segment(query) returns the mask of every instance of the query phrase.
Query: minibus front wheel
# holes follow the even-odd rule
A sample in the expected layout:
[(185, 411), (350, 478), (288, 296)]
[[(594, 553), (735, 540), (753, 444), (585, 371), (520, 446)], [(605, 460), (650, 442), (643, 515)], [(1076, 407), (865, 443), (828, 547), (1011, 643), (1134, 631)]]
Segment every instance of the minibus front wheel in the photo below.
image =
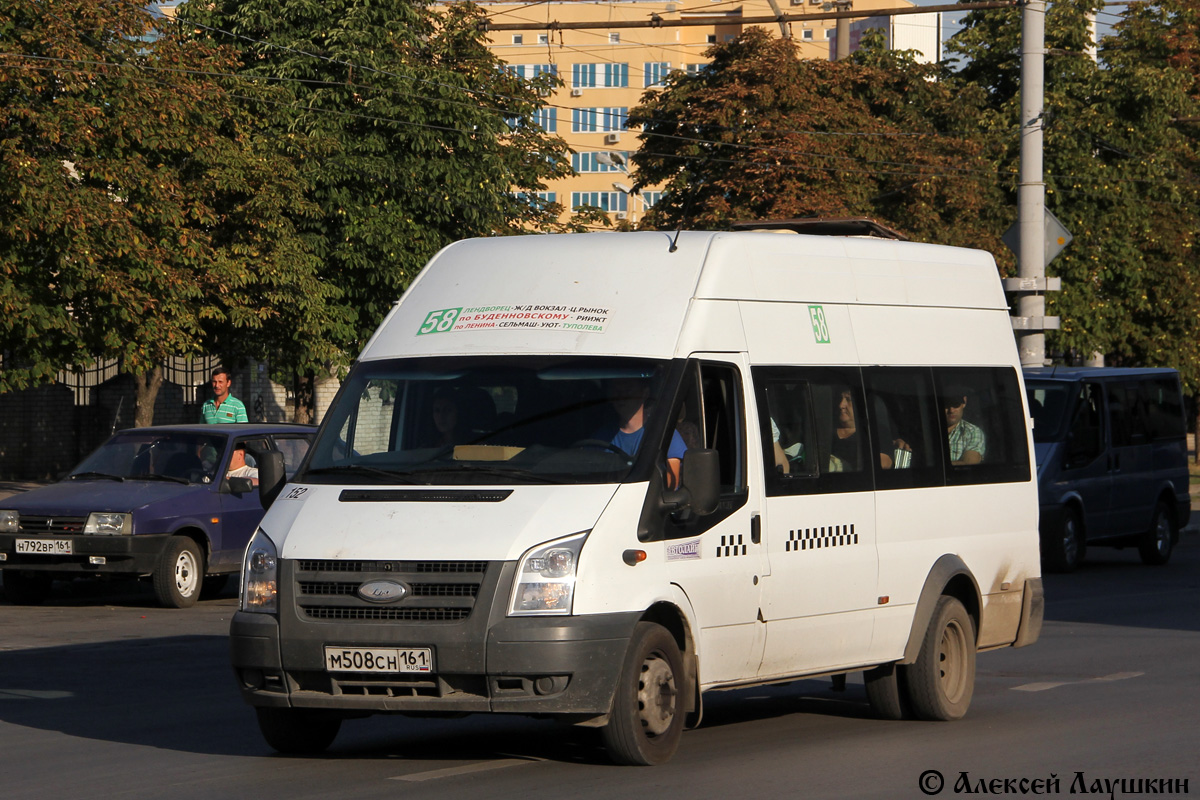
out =
[(618, 682), (609, 721), (602, 731), (606, 749), (615, 763), (630, 765), (656, 765), (666, 762), (676, 751), (686, 715), (687, 681), (679, 646), (671, 633), (655, 623), (641, 622), (635, 627)]

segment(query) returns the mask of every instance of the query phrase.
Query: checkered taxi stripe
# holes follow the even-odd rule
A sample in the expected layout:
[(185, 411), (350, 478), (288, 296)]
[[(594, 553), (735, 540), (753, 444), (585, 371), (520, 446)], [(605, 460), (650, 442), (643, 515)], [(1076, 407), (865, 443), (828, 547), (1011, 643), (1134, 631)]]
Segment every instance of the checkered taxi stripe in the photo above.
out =
[(853, 524), (845, 525), (825, 526), (789, 531), (788, 539), (785, 545), (785, 552), (821, 549), (826, 548), (853, 545), (858, 543), (859, 539)]
[(735, 535), (722, 535), (720, 539), (720, 543), (717, 547), (716, 556), (721, 557), (741, 556), (747, 554), (747, 545), (744, 543), (743, 534)]

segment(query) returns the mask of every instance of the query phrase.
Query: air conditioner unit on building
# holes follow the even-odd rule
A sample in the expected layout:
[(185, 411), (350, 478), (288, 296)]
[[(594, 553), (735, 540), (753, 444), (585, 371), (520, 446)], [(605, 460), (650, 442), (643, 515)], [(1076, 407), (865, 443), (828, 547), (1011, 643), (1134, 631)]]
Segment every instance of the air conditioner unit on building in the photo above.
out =
[(615, 132), (605, 134), (604, 140), (605, 144), (614, 144), (619, 143), (620, 139), (620, 133)]
[(617, 211), (614, 217), (618, 220), (625, 220), (627, 217), (627, 212), (623, 211)]
[(581, 97), (584, 93), (582, 88), (571, 88), (571, 97)]

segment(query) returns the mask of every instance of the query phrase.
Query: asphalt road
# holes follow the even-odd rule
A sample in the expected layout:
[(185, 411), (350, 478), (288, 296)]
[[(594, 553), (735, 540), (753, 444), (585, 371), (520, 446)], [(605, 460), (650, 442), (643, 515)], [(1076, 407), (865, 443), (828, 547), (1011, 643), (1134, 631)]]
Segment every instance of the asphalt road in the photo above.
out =
[(873, 719), (858, 680), (836, 694), (827, 680), (707, 695), (704, 726), (685, 734), (675, 760), (658, 769), (610, 766), (595, 731), (520, 718), (473, 716), (455, 720), (378, 717), (347, 722), (330, 752), (319, 759), (275, 756), (258, 735), (252, 711), (240, 702), (228, 664), (225, 632), (237, 602), (231, 593), (182, 612), (155, 608), (150, 590), (138, 584), (59, 584), (59, 594), (45, 607), (15, 607), (0, 601), (0, 798), (330, 798), (621, 798), (652, 794), (657, 798), (919, 798), (943, 776), (942, 797), (960, 795), (965, 772), (973, 794), (1021, 794), (1019, 780), (1040, 781), (1043, 795), (1109, 795), (1104, 779), (1187, 780), (1190, 794), (1200, 793), (1200, 535), (1187, 533), (1169, 566), (1141, 566), (1135, 552), (1092, 549), (1086, 566), (1074, 575), (1046, 577), (1047, 621), (1041, 641), (1031, 648), (981, 654), (974, 702), (966, 719), (953, 723), (887, 722)]

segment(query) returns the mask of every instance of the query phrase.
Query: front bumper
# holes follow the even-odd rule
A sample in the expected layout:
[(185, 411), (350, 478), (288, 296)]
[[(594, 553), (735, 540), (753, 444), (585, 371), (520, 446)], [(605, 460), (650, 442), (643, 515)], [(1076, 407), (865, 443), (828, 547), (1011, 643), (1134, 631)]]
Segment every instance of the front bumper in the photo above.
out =
[[(0, 533), (0, 568), (53, 573), (69, 577), (99, 574), (141, 575), (152, 573), (158, 564), (163, 550), (171, 538), (171, 534), (101, 535), (57, 535)], [(69, 540), (73, 552), (69, 555), (16, 553), (17, 539), (34, 539), (45, 542)], [(91, 563), (91, 557), (101, 557), (105, 562), (100, 564)]]
[[(288, 601), (291, 592), (281, 591), (281, 615), (238, 612), (231, 622), (230, 640), (232, 664), (244, 698), (252, 705), (340, 710), (349, 714), (381, 712), (557, 714), (592, 718), (609, 712), (628, 643), (640, 616), (636, 612), (562, 617), (509, 617), (505, 615), (514, 564), (490, 564), (471, 615), (458, 622), (373, 622), (307, 619), (304, 609)], [(395, 674), (332, 672), (325, 670), (324, 646), (345, 647), (430, 647), (434, 655), (434, 674)], [(291, 563), (281, 560), (281, 589), (297, 586)]]

